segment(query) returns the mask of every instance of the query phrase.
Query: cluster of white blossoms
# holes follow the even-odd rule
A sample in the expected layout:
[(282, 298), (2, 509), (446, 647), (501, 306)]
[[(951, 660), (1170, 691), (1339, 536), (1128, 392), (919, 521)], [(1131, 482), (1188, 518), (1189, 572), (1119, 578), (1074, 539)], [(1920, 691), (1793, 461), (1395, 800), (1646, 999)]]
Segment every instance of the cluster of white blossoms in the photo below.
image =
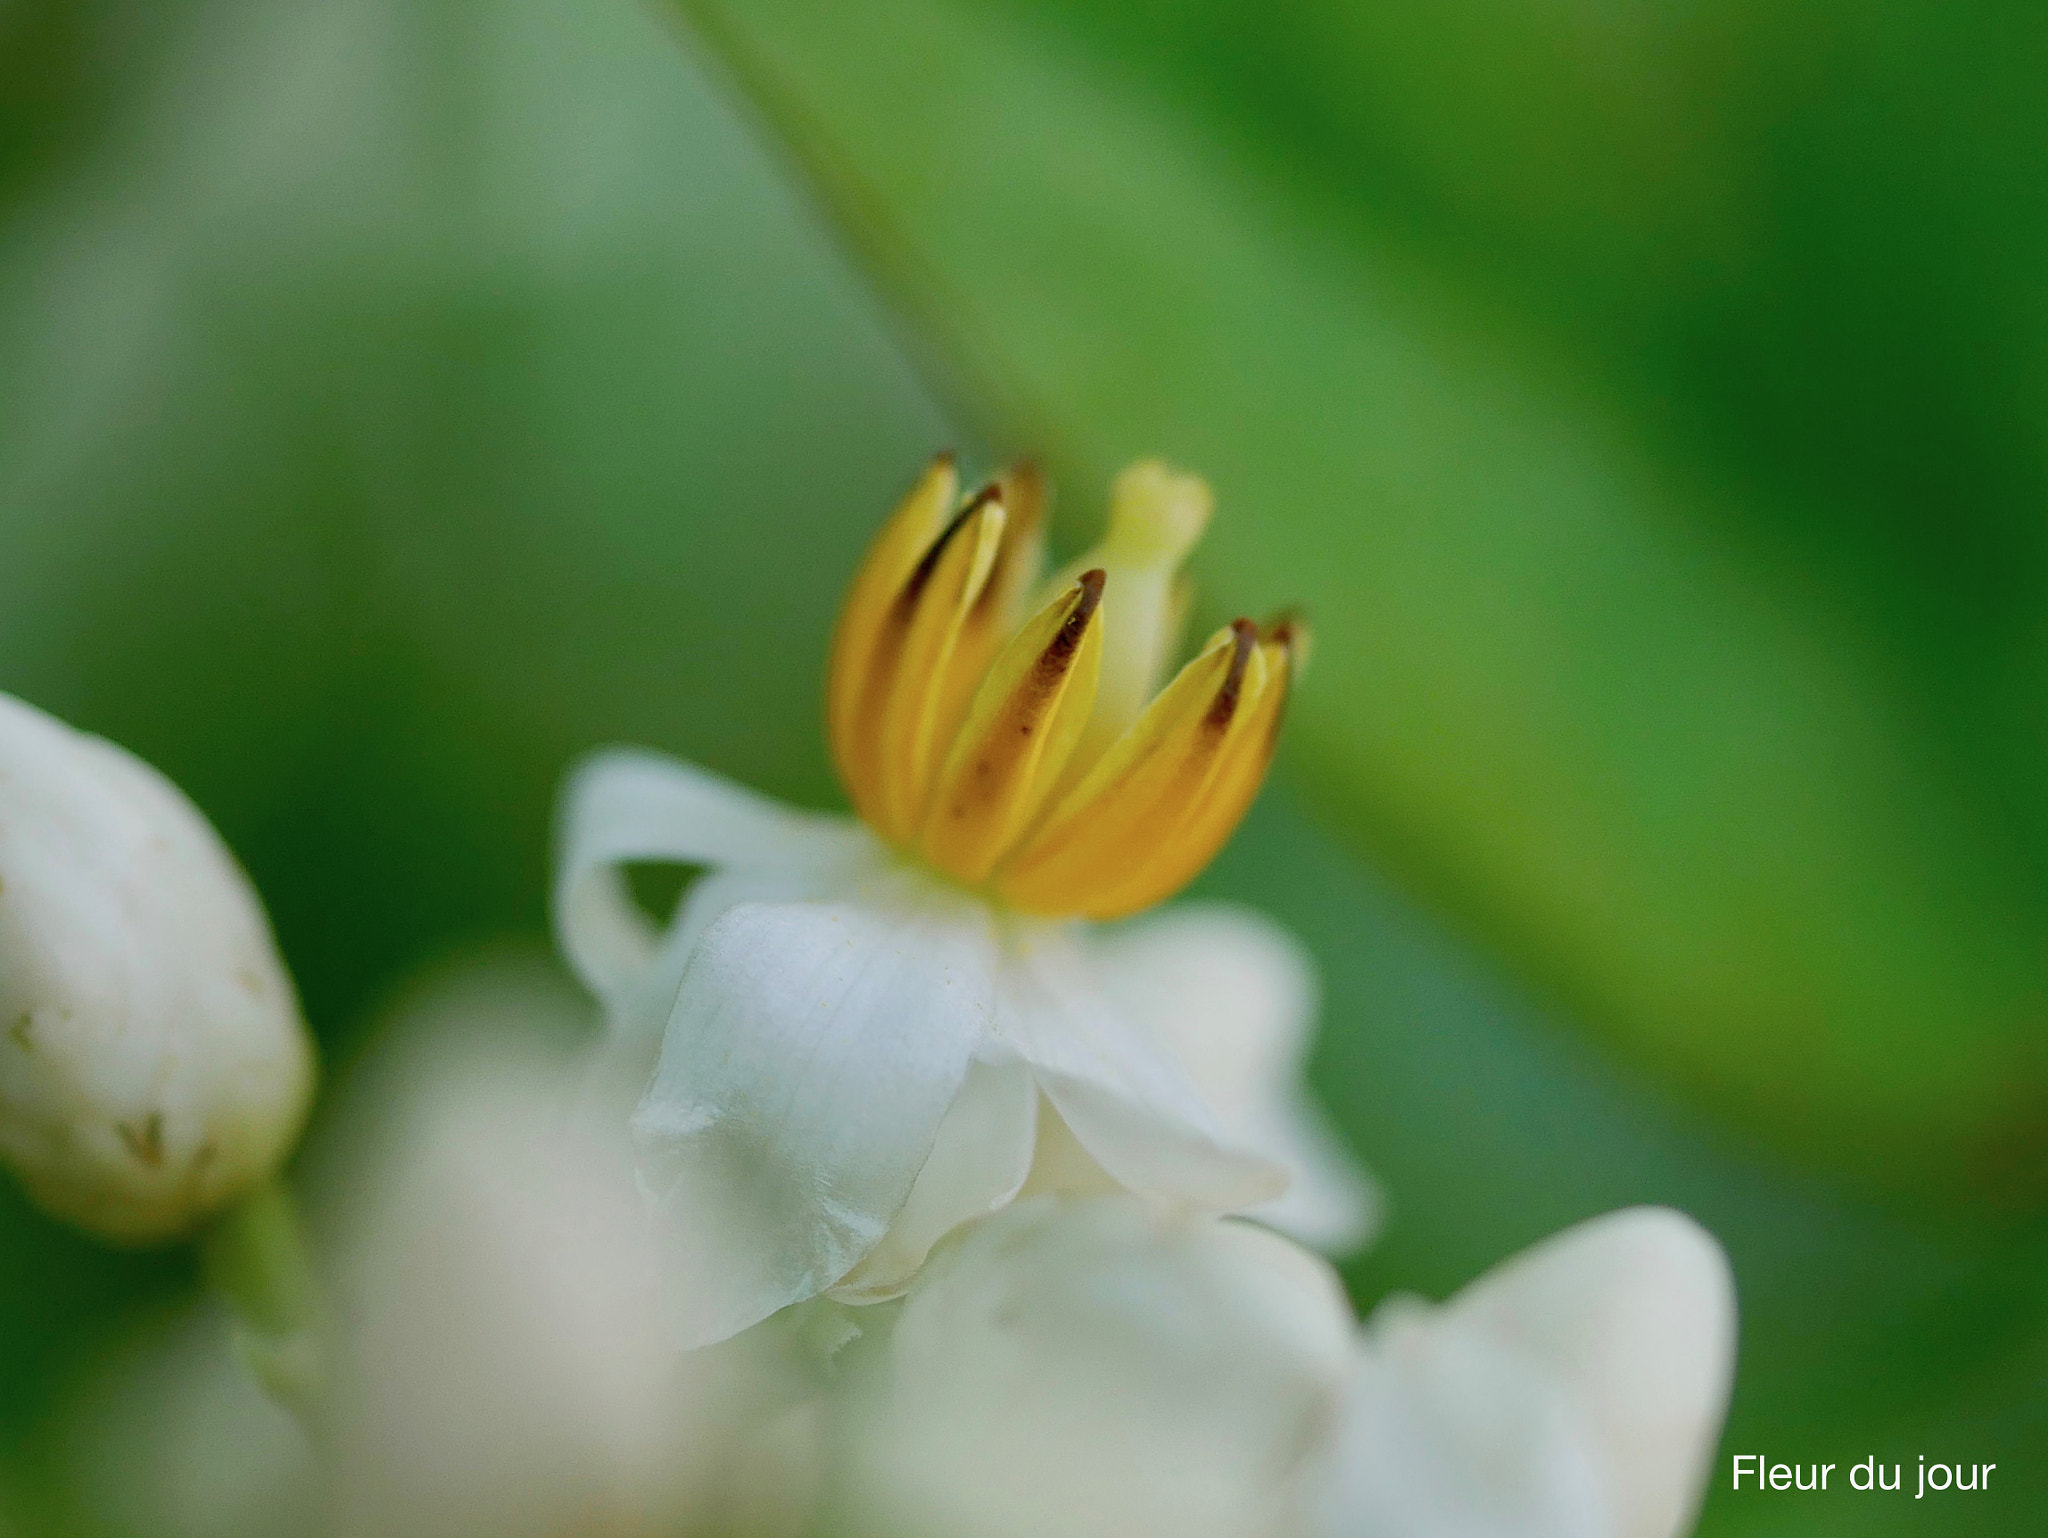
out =
[[(604, 1040), (568, 1081), (499, 1045), (465, 1071), (413, 1074), (416, 1109), (343, 1184), (358, 1221), (328, 1247), (343, 1306), (315, 1307), (274, 1173), (295, 1142), (311, 1088), (312, 1050), (255, 894), (194, 807), (130, 755), (0, 696), (0, 1155), (49, 1211), (117, 1241), (175, 1239), (225, 1211), (222, 1286), (257, 1336), (250, 1362), (317, 1433), (333, 1530), (344, 1535), (752, 1534), (772, 1538), (1671, 1538), (1689, 1525), (1731, 1386), (1735, 1300), (1719, 1246), (1679, 1213), (1639, 1208), (1587, 1222), (1507, 1262), (1440, 1306), (1396, 1297), (1360, 1324), (1327, 1259), (1368, 1237), (1376, 1194), (1323, 1126), (1299, 1079), (1316, 1010), (1314, 971), (1291, 938), (1255, 914), (1213, 903), (1140, 914), (1180, 890), (1230, 834), (1261, 783), (1308, 639), (1294, 617), (1224, 626), (1166, 679), (1187, 598), (1177, 568), (1210, 514), (1206, 487), (1151, 463), (1122, 476), (1102, 545), (1040, 586), (1041, 484), (1017, 470), (965, 498), (941, 459), (885, 527), (853, 584), (832, 649), (827, 722), (858, 819), (788, 811), (694, 768), (639, 751), (602, 754), (569, 784), (555, 916), (563, 949), (605, 1016)], [(657, 923), (631, 897), (630, 868), (650, 862), (698, 871), (677, 911)]]
[(1360, 1325), (1326, 1261), (1256, 1221), (1180, 1213), (1130, 1195), (1032, 1194), (946, 1238), (895, 1301), (870, 1306), (814, 1300), (709, 1348), (662, 1351), (667, 1257), (595, 1122), (563, 1114), (560, 1080), (543, 1066), (496, 1060), (481, 1070), (410, 1076), (423, 1109), (384, 1151), (396, 1170), (353, 1244), (354, 1392), (338, 1419), (335, 1478), (344, 1538), (565, 1538), (565, 1534), (891, 1538), (1671, 1538), (1687, 1528), (1729, 1384), (1733, 1300), (1718, 1249), (1691, 1221), (1661, 1209), (1626, 1210), (1571, 1229), (1489, 1273), (1441, 1306), (1397, 1297)]
[[(1248, 912), (1206, 904), (1130, 919), (1191, 880), (1234, 828), (1260, 784), (1308, 637), (1294, 617), (1225, 626), (1160, 687), (1187, 602), (1178, 568), (1211, 511), (1203, 483), (1148, 462), (1119, 478), (1105, 540), (1046, 585), (1039, 582), (1042, 486), (1013, 470), (965, 498), (942, 457), (883, 529), (852, 586), (834, 642), (826, 705), (833, 750), (859, 819), (789, 811), (684, 764), (633, 750), (600, 755), (569, 786), (557, 902), (559, 938), (611, 1023), (609, 1085), (631, 1085), (630, 1129), (670, 1331), (692, 1360), (766, 1338), (807, 1343), (823, 1363), (812, 1398), (782, 1407), (822, 1441), (814, 1471), (835, 1531), (883, 1534), (1670, 1538), (1689, 1524), (1725, 1406), (1734, 1355), (1733, 1286), (1717, 1244), (1678, 1213), (1636, 1209), (1584, 1224), (1509, 1262), (1441, 1307), (1397, 1298), (1359, 1327), (1328, 1263), (1298, 1241), (1338, 1251), (1363, 1239), (1373, 1210), (1370, 1188), (1320, 1126), (1297, 1081), (1314, 1007), (1312, 973), (1289, 937)], [(632, 900), (629, 868), (651, 862), (702, 872), (665, 926)]]

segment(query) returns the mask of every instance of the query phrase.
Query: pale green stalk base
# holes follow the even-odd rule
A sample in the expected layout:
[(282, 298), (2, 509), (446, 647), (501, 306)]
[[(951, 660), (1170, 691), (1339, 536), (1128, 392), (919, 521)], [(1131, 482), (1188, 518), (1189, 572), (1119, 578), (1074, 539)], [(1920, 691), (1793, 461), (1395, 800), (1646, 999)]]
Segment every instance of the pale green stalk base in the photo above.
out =
[(282, 1181), (271, 1180), (221, 1215), (202, 1239), (206, 1278), (232, 1311), (238, 1352), (264, 1390), (298, 1419), (309, 1436), (317, 1437), (323, 1422), (326, 1394), (326, 1311), (303, 1237), (296, 1201)]

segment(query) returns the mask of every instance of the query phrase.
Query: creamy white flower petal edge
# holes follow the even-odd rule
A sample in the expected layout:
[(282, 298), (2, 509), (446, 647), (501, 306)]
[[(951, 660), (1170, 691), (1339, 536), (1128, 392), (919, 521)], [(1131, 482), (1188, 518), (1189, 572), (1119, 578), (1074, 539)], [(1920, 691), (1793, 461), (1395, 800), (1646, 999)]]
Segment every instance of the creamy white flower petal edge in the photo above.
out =
[(1126, 1198), (1039, 1198), (1018, 1204), (947, 1243), (913, 1285), (880, 1363), (842, 1391), (835, 1428), (845, 1487), (835, 1493), (855, 1532), (938, 1538), (1278, 1538), (1291, 1533), (1292, 1475), (1333, 1426), (1353, 1342), (1354, 1318), (1334, 1274), (1319, 1258), (1260, 1226), (1233, 1220), (1187, 1219)]
[[(613, 750), (586, 762), (567, 788), (555, 914), (565, 955), (603, 1003), (624, 1050), (653, 1058), (652, 1079), (633, 1117), (643, 1179), (673, 1254), (674, 1327), (684, 1345), (717, 1340), (828, 1288), (859, 1302), (895, 1295), (946, 1231), (1007, 1204), (1031, 1177), (1048, 1107), (1098, 1179), (1167, 1205), (1201, 1213), (1257, 1209), (1283, 1195), (1291, 1166), (1312, 1173), (1295, 1213), (1317, 1237), (1352, 1238), (1369, 1205), (1365, 1184), (1286, 1106), (1305, 1028), (1299, 958), (1273, 928), (1229, 909), (1165, 915), (1100, 938), (1081, 923), (1020, 918), (907, 864), (853, 819), (788, 810), (697, 768), (642, 750)], [(1236, 981), (1218, 999), (1241, 1017), (1241, 1041), (1214, 1008), (1187, 1018), (1195, 1057), (1244, 1082), (1225, 1117), (1214, 1115), (1161, 1028), (1190, 990), (1159, 993), (1153, 982), (1198, 951)], [(709, 868), (664, 931), (631, 901), (623, 866), (671, 861)]]
[(1728, 1401), (1736, 1352), (1736, 1305), (1732, 1274), (1718, 1244), (1696, 1222), (1670, 1209), (1637, 1207), (1580, 1223), (1498, 1266), (1440, 1308), (1400, 1297), (1383, 1304), (1368, 1323), (1315, 1505), (1317, 1538), (1381, 1532), (1480, 1538), (1672, 1538), (1690, 1528)]
[(1342, 1256), (1362, 1246), (1378, 1227), (1383, 1200), (1304, 1089), (1303, 1072), (1319, 1010), (1319, 982), (1312, 958), (1286, 930), (1253, 908), (1217, 902), (1189, 902), (1171, 906), (1118, 926), (1094, 940), (1102, 982), (1115, 1006), (1145, 1023), (1171, 1045), (1221, 1123), (1244, 1141), (1287, 1166), (1292, 1180), (1285, 1194), (1246, 1213), (1326, 1253)]
[(1126, 1199), (1023, 1202), (948, 1244), (914, 1285), (875, 1381), (855, 1387), (840, 1421), (849, 1496), (875, 1520), (859, 1531), (1028, 1538), (1672, 1538), (1689, 1525), (1725, 1408), (1735, 1348), (1733, 1287), (1719, 1246), (1692, 1221), (1668, 1209), (1632, 1209), (1585, 1222), (1502, 1264), (1441, 1306), (1396, 1299), (1359, 1330), (1329, 1268), (1278, 1237), (1234, 1220), (1180, 1220)]

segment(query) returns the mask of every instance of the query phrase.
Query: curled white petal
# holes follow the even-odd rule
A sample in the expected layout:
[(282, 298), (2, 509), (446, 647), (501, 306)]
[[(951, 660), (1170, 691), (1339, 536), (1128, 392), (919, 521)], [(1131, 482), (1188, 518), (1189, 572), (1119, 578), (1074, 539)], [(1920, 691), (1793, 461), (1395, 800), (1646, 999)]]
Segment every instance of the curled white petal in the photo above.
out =
[(1352, 1314), (1322, 1261), (1263, 1228), (1224, 1220), (1179, 1218), (1127, 1197), (1075, 1201), (1036, 1197), (967, 1232), (935, 1256), (908, 1296), (877, 1380), (857, 1387), (845, 1413), (853, 1499), (876, 1531), (961, 1538), (1239, 1538), (1278, 1533), (1288, 1476), (1327, 1429), (1350, 1355)]
[(1247, 1213), (1330, 1253), (1346, 1253), (1362, 1245), (1376, 1226), (1381, 1202), (1373, 1184), (1344, 1148), (1301, 1081), (1318, 1005), (1318, 984), (1313, 962), (1293, 936), (1254, 910), (1223, 903), (1186, 903), (1122, 926), (1094, 940), (1096, 967), (1110, 1001), (1128, 1016), (1142, 1022), (1179, 1057), (1200, 1094), (1229, 1136), (1285, 1165), (1291, 1178), (1286, 1192)]
[(632, 1121), (645, 1183), (658, 1206), (669, 1254), (675, 1331), (685, 1346), (718, 1340), (833, 1285), (874, 1248), (904, 1207), (987, 1027), (993, 1001), (994, 943), (978, 905), (925, 895), (900, 901), (739, 905), (710, 923), (689, 962), (654, 1077)]
[(1276, 1162), (1226, 1136), (1175, 1057), (1142, 1023), (1112, 1005), (1091, 958), (1065, 929), (1046, 927), (1011, 937), (998, 978), (996, 1033), (999, 1044), (1029, 1064), (1047, 1100), (1092, 1159), (1126, 1190), (1163, 1202), (1202, 1212), (1238, 1211), (1272, 1199), (1285, 1189), (1288, 1174)]
[[(557, 934), (569, 964), (601, 1000), (614, 1027), (657, 1029), (666, 1018), (684, 967), (705, 925), (739, 901), (796, 900), (825, 895), (875, 858), (874, 840), (852, 820), (792, 810), (700, 768), (644, 750), (614, 749), (596, 755), (577, 768), (564, 792), (560, 850), (553, 902)], [(666, 932), (652, 923), (629, 896), (623, 867), (645, 861), (709, 867)]]
[(1687, 1218), (1664, 1209), (1633, 1209), (1581, 1224), (1496, 1268), (1438, 1310), (1407, 1299), (1385, 1304), (1368, 1323), (1345, 1413), (1308, 1526), (1320, 1538), (1384, 1531), (1444, 1538), (1675, 1538), (1695, 1509), (1727, 1400), (1734, 1355), (1734, 1300), (1727, 1263), (1713, 1240)]
[(110, 1239), (143, 1242), (176, 1236), (274, 1170), (294, 1143), (312, 1090), (313, 1054), (292, 987), (253, 889), (205, 818), (168, 780), (125, 751), (0, 694), (0, 1154), (46, 1210)]
[(903, 1207), (880, 1243), (832, 1291), (833, 1296), (847, 1302), (874, 1302), (898, 1295), (920, 1268), (934, 1245), (961, 1224), (992, 1214), (1016, 1196), (1031, 1172), (1039, 1133), (1038, 1088), (1022, 1062), (973, 1063), (938, 1132), (931, 1151)]

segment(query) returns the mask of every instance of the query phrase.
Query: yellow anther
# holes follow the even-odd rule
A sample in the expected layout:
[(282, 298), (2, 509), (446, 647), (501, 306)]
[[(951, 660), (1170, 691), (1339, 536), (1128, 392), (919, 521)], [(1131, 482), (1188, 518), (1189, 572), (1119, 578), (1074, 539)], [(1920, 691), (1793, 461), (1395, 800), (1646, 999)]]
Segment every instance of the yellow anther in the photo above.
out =
[(944, 745), (935, 742), (945, 675), (962, 623), (992, 569), (1004, 522), (1004, 511), (994, 488), (988, 488), (959, 513), (910, 572), (882, 616), (867, 658), (864, 686), (850, 718), (847, 757), (858, 766), (868, 796), (861, 812), (881, 834), (901, 844), (913, 835), (920, 819), (935, 757)]
[(1254, 625), (1242, 619), (1216, 633), (1125, 734), (1062, 800), (996, 876), (998, 891), (1015, 907), (1042, 913), (1080, 912), (1099, 917), (1132, 910), (1113, 900), (1156, 862), (1164, 846), (1188, 823), (1265, 688), (1267, 669)]
[(1304, 630), (1291, 624), (1284, 634), (1263, 633), (1247, 667), (1243, 693), (1226, 738), (1202, 789), (1191, 801), (1179, 825), (1146, 854), (1134, 859), (1126, 875), (1094, 891), (1080, 910), (1100, 919), (1136, 913), (1174, 894), (1201, 872), (1229, 838), (1257, 794), (1275, 749), (1293, 677), (1300, 671), (1296, 657), (1305, 653)]
[(1103, 572), (1093, 569), (1022, 628), (989, 671), (939, 777), (922, 836), (921, 851), (932, 864), (967, 884), (979, 884), (1042, 804), (1079, 739), (1093, 701), (1101, 655)]
[(855, 750), (857, 742), (871, 737), (855, 730), (854, 719), (868, 686), (869, 665), (878, 632), (904, 584), (952, 514), (958, 493), (958, 479), (952, 454), (937, 455), (874, 540), (851, 583), (833, 639), (827, 678), (827, 731), (835, 761), (854, 804), (866, 817), (874, 800), (871, 767)]
[(1047, 494), (1043, 479), (1035, 466), (1025, 462), (1006, 471), (994, 483), (1007, 519), (988, 578), (964, 619), (945, 674), (935, 720), (934, 740), (940, 753), (958, 731), (993, 660), (1025, 617), (1040, 575)]
[(1193, 877), (1228, 837), (1261, 784), (1307, 635), (1290, 617), (1259, 628), (1241, 619), (1217, 633), (1148, 706), (1147, 701), (1186, 609), (1187, 589), (1176, 569), (1206, 525), (1212, 500), (1202, 481), (1147, 461), (1118, 477), (1108, 533), (1032, 617), (1018, 612), (1039, 565), (1045, 487), (1029, 466), (1012, 470), (958, 507), (952, 462), (936, 460), (881, 533), (855, 580), (835, 635), (826, 702), (835, 758), (859, 812), (882, 836), (948, 874), (1027, 912), (1115, 917), (1160, 901)]

